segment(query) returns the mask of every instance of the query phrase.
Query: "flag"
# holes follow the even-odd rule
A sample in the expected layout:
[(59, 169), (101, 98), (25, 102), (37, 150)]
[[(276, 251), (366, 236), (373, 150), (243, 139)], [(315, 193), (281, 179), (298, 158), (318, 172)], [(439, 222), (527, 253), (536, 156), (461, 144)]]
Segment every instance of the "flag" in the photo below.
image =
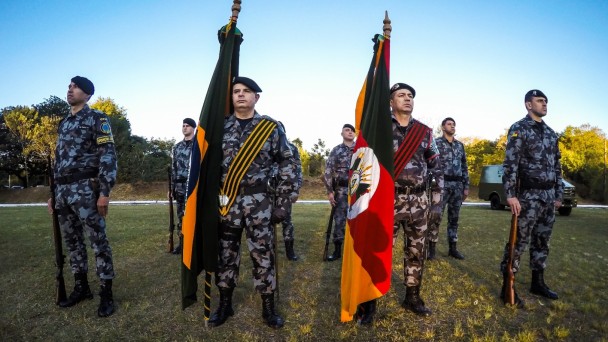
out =
[(220, 170), (222, 155), (222, 144), (224, 117), (232, 112), (231, 90), (231, 81), (234, 76), (238, 76), (239, 54), (239, 48), (242, 41), (242, 34), (236, 27), (236, 18), (232, 17), (228, 24), (219, 30), (218, 37), (221, 44), (219, 58), (210, 82), (199, 119), (199, 123), (195, 133), (191, 156), (185, 212), (182, 223), (183, 244), (182, 253), (181, 281), (182, 293), (182, 308), (185, 309), (196, 301), (197, 283), (197, 276), (203, 271), (212, 272), (217, 270), (218, 247), (219, 204), (218, 200), (220, 181)]
[(377, 35), (373, 38), (374, 44), (374, 55), (365, 81), (358, 98), (355, 113), (355, 122), (358, 135), (354, 149), (349, 173), (348, 202), (349, 208), (345, 235), (341, 282), (341, 322), (351, 321), (359, 304), (378, 298), (387, 293), (390, 287), (392, 260), (392, 238), (394, 211), (393, 155), (391, 114), (389, 104), (389, 85), (390, 39), (382, 35)]

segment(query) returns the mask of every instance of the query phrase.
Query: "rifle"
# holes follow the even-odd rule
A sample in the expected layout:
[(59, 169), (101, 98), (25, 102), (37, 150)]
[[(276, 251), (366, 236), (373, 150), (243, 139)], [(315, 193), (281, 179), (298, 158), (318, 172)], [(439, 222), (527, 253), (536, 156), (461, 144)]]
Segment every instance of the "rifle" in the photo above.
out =
[(513, 305), (515, 304), (514, 281), (513, 264), (515, 244), (516, 243), (518, 226), (517, 225), (517, 216), (514, 214), (512, 214), (510, 231), (508, 247), (509, 256), (507, 266), (508, 278), (507, 287), (505, 291), (504, 303)]
[[(334, 216), (336, 208), (336, 206), (331, 206), (331, 210), (327, 227), (326, 234), (324, 250), (323, 257), (323, 261), (327, 261), (328, 259), (328, 250), (332, 228)], [(332, 177), (332, 182), (331, 186), (333, 190), (335, 196), (335, 183), (336, 183)], [(321, 178), (324, 184), (326, 184), (325, 179), (323, 175), (321, 175)]]
[[(278, 239), (277, 224), (271, 224), (273, 231), (273, 250), (274, 254), (275, 274), (275, 280), (276, 286), (275, 290), (277, 297), (277, 303), (280, 297), (279, 276), (279, 259), (277, 253)], [(277, 195), (278, 187), (278, 169), (272, 168), (271, 175), (268, 181), (267, 187), (271, 194), (271, 201), (272, 205), (271, 212), (271, 216), (276, 204)]]
[(63, 273), (63, 269), (65, 262), (65, 256), (63, 253), (62, 240), (57, 211), (55, 208), (55, 186), (52, 163), (49, 156), (49, 175), (51, 194), (52, 219), (53, 229), (53, 235), (55, 251), (55, 262), (57, 269), (55, 279), (56, 277), (56, 283), (55, 304), (59, 306), (59, 303), (67, 300), (67, 297)]
[(168, 253), (172, 253), (174, 246), (174, 231), (175, 227), (174, 220), (173, 197), (172, 190), (172, 181), (171, 168), (169, 165), (168, 170), (168, 174), (169, 196), (169, 207), (170, 211), (169, 218), (169, 230), (168, 249)]

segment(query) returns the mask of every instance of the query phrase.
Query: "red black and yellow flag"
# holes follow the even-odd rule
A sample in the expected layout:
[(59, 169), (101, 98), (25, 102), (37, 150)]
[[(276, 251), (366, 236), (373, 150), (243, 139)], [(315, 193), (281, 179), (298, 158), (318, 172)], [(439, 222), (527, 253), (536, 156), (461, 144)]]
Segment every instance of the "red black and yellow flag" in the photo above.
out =
[[(219, 191), (224, 117), (232, 112), (231, 91), (231, 81), (233, 77), (238, 76), (239, 54), (242, 35), (236, 26), (236, 17), (232, 17), (229, 23), (218, 31), (218, 36), (221, 46), (218, 60), (202, 108), (191, 154), (185, 214), (182, 221), (183, 249), (181, 277), (182, 297), (182, 308), (185, 309), (196, 301), (197, 277), (204, 269), (207, 273), (206, 281), (210, 283), (210, 272), (216, 271), (218, 257)], [(208, 298), (206, 298), (205, 317), (208, 318)]]
[(390, 285), (392, 262), (392, 235), (394, 211), (393, 155), (391, 114), (389, 104), (389, 86), (390, 40), (388, 36), (377, 35), (373, 38), (374, 44), (374, 53), (368, 73), (357, 101), (355, 120), (358, 135), (351, 163), (348, 191), (349, 209), (344, 244), (341, 284), (341, 321), (346, 322), (352, 320), (359, 304), (381, 297), (388, 292)]

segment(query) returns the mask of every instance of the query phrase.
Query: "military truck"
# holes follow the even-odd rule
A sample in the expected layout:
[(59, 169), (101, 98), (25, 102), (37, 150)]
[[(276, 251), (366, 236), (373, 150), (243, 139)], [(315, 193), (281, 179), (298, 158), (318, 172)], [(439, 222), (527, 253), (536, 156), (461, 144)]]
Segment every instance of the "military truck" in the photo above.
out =
[[(490, 201), (490, 207), (494, 210), (502, 210), (507, 206), (506, 197), (502, 183), (503, 169), (503, 165), (487, 165), (482, 168), (481, 176), (479, 184), (479, 198), (483, 200)], [(573, 208), (577, 206), (577, 200), (575, 196), (575, 186), (563, 179), (564, 189), (564, 193), (562, 202), (562, 206), (558, 210), (559, 214), (565, 216), (569, 216)]]

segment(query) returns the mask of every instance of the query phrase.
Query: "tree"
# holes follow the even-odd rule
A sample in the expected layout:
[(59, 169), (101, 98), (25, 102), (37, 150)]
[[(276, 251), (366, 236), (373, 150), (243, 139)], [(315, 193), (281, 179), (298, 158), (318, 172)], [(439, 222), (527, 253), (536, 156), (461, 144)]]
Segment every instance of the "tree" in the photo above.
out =
[(302, 171), (303, 175), (309, 175), (308, 171), (309, 167), (310, 157), (309, 153), (305, 150), (304, 150), (302, 141), (298, 138), (295, 139), (291, 141), (297, 148), (300, 156)]
[(308, 168), (308, 175), (313, 177), (321, 175), (324, 172), (326, 159), (329, 156), (330, 150), (326, 148), (325, 142), (319, 138), (317, 143), (313, 145), (312, 151), (309, 153)]

